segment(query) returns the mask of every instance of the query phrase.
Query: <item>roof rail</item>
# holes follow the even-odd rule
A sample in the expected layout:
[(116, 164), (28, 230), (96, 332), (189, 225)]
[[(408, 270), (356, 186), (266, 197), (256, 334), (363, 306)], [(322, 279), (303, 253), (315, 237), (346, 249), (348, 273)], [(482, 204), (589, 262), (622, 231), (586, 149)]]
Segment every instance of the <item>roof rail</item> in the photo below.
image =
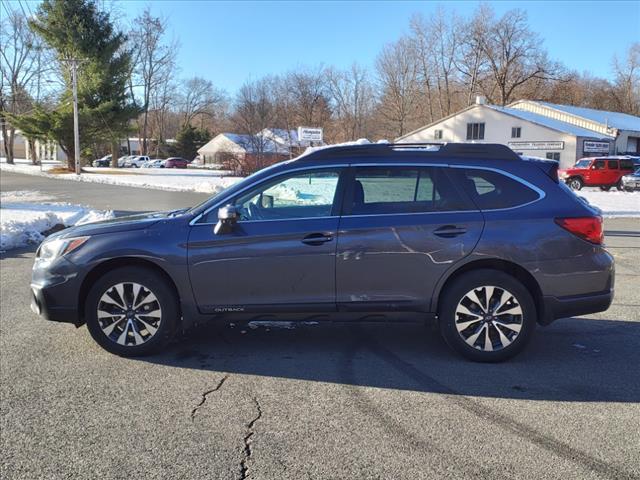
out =
[(383, 143), (334, 146), (321, 149), (303, 156), (306, 157), (318, 157), (338, 155), (382, 155), (391, 151), (418, 151), (433, 156), (477, 157), (507, 160), (521, 160), (521, 157), (507, 146), (502, 144), (482, 143), (453, 143), (422, 142), (418, 143)]

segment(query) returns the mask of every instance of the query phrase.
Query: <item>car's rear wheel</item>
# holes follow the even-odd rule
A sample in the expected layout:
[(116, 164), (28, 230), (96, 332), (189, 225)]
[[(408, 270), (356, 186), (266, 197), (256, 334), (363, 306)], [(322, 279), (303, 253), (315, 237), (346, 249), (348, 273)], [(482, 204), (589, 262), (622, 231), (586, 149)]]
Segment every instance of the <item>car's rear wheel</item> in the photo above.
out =
[(611, 186), (600, 186), (600, 190), (603, 191), (609, 191), (611, 188)]
[(497, 362), (506, 360), (519, 353), (530, 340), (536, 326), (536, 309), (531, 295), (519, 281), (506, 273), (494, 270), (483, 269), (469, 272), (460, 277), (444, 292), (439, 313), (439, 323), (441, 334), (450, 347), (468, 359), (480, 362)]
[(95, 283), (88, 294), (85, 306), (85, 316), (88, 329), (95, 341), (108, 351), (123, 356), (140, 356), (154, 353), (161, 349), (171, 337), (179, 312), (177, 299), (172, 287), (166, 280), (149, 269), (136, 267), (123, 267), (108, 272)]
[(616, 185), (616, 189), (619, 191), (623, 191), (624, 190), (624, 186), (621, 178), (617, 183)]
[(581, 178), (577, 177), (571, 177), (567, 182), (567, 184), (571, 189), (576, 190), (580, 190), (582, 189), (584, 184)]

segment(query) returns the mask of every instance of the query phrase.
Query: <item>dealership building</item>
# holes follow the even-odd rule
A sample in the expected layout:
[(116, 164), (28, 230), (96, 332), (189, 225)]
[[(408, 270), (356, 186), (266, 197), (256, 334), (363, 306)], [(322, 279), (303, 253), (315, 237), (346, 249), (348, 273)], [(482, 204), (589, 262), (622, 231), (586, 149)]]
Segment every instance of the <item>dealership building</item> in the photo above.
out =
[(499, 143), (507, 145), (519, 154), (557, 160), (562, 168), (572, 166), (578, 158), (616, 154), (640, 155), (640, 117), (619, 113), (538, 101), (521, 100), (507, 106), (487, 105), (482, 96), (478, 97), (475, 104), (449, 116), (400, 137), (395, 141), (400, 143), (423, 142), (462, 142)]

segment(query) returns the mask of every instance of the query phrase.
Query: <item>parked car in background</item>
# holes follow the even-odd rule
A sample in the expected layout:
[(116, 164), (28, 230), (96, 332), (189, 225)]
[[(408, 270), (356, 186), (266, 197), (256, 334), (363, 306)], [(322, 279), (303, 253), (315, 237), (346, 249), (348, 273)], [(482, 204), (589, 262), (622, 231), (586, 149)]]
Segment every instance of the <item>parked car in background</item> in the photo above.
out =
[(622, 177), (622, 186), (625, 191), (629, 191), (640, 190), (640, 167), (635, 170), (634, 173), (626, 175)]
[(165, 168), (187, 168), (187, 167), (190, 162), (185, 159), (178, 157), (171, 157), (166, 160), (164, 164)]
[(109, 167), (111, 163), (112, 154), (103, 157), (99, 159), (93, 161), (92, 164), (93, 167)]
[(125, 167), (130, 168), (130, 167), (135, 168), (141, 168), (144, 163), (149, 161), (151, 159), (147, 156), (143, 156), (137, 155), (139, 156), (131, 156), (127, 159), (125, 160), (124, 165)]
[(119, 157), (117, 161), (117, 165), (119, 168), (123, 168), (125, 165), (126, 160), (130, 158), (132, 156), (130, 155), (125, 155), (120, 157)]
[(569, 187), (575, 190), (581, 190), (584, 186), (595, 187), (600, 187), (601, 190), (608, 191), (611, 187), (615, 186), (618, 190), (622, 190), (622, 176), (634, 172), (634, 164), (632, 158), (627, 156), (612, 156), (608, 157), (603, 157), (583, 158), (577, 161), (574, 167), (558, 171), (559, 178), (563, 180)]
[(431, 145), (378, 144), (328, 148), (268, 167), (242, 180), (191, 209), (137, 215), (68, 228), (46, 238), (36, 252), (31, 284), (32, 310), (48, 319), (86, 325), (95, 341), (110, 352), (130, 357), (159, 351), (171, 337), (197, 323), (247, 320), (270, 316), (284, 320), (368, 320), (436, 322), (445, 342), (460, 354), (475, 361), (498, 362), (519, 353), (531, 339), (537, 324), (547, 325), (555, 319), (605, 311), (614, 296), (614, 259), (603, 247), (603, 223), (598, 211), (557, 180), (557, 162), (523, 160), (505, 145), (448, 143), (436, 148)]
[(161, 159), (151, 159), (143, 164), (142, 167), (145, 168), (164, 168), (164, 164), (165, 160)]

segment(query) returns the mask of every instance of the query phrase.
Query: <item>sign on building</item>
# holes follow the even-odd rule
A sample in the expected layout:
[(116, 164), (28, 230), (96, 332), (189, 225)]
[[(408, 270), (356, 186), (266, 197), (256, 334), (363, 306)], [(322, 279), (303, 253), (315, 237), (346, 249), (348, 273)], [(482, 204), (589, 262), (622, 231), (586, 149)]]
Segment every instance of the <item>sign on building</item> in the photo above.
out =
[(536, 141), (526, 142), (509, 142), (508, 146), (514, 150), (564, 150), (564, 141)]
[(307, 142), (323, 142), (323, 132), (322, 128), (302, 127), (298, 127), (298, 140), (301, 142), (309, 141)]
[(601, 142), (584, 140), (583, 145), (583, 152), (602, 153), (609, 153), (610, 146), (609, 142)]

